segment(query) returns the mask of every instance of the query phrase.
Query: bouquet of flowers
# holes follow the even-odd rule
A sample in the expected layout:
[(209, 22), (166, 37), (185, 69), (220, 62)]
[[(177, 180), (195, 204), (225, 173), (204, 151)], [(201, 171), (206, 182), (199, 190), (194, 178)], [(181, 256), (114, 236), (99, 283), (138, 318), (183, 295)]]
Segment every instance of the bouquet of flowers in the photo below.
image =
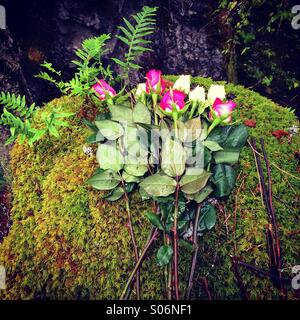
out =
[[(240, 153), (249, 135), (245, 125), (232, 125), (232, 114), (237, 106), (235, 102), (227, 100), (224, 85), (212, 85), (206, 95), (205, 88), (197, 86), (191, 90), (190, 75), (180, 76), (176, 82), (172, 83), (164, 79), (161, 71), (151, 70), (146, 74), (146, 82), (139, 85), (128, 94), (118, 94), (105, 80), (100, 79), (92, 88), (105, 107), (96, 120), (94, 124), (90, 123), (93, 134), (88, 141), (98, 143), (97, 156), (100, 167), (87, 182), (98, 190), (107, 190), (108, 194), (103, 197), (108, 201), (116, 201), (124, 197), (126, 204), (130, 232), (136, 261), (136, 265), (130, 276), (120, 299), (128, 299), (135, 283), (137, 299), (139, 298), (140, 284), (139, 270), (144, 259), (154, 241), (159, 238), (163, 242), (157, 251), (157, 262), (165, 271), (166, 299), (179, 299), (184, 296), (180, 291), (178, 271), (178, 243), (183, 242), (193, 247), (194, 252), (192, 258), (189, 279), (184, 297), (189, 300), (192, 288), (198, 251), (197, 247), (198, 239), (215, 226), (217, 215), (214, 204), (216, 200), (228, 196), (234, 188), (236, 175), (233, 166), (238, 162)], [(137, 247), (130, 209), (130, 196), (131, 192), (139, 192), (141, 201), (153, 201), (153, 211), (146, 214), (153, 227), (145, 247), (141, 250)]]
[[(102, 59), (109, 51), (107, 44), (111, 37), (109, 33), (93, 38), (84, 40), (80, 49), (75, 52), (77, 59), (73, 61), (77, 69), (73, 78), (67, 82), (63, 81), (61, 71), (56, 70), (50, 62), (43, 62), (42, 67), (47, 70), (36, 76), (52, 83), (65, 95), (83, 97), (88, 105), (92, 104), (102, 110), (93, 124), (85, 118), (85, 122), (94, 133), (88, 138), (88, 143), (97, 143), (98, 147), (96, 156), (100, 167), (87, 182), (96, 189), (109, 192), (103, 197), (108, 201), (115, 201), (125, 199), (129, 227), (136, 263), (124, 289), (121, 299), (128, 299), (135, 283), (136, 298), (140, 299), (140, 267), (151, 246), (156, 239), (161, 239), (162, 244), (157, 251), (157, 262), (165, 271), (166, 298), (170, 299), (183, 297), (183, 293), (179, 292), (178, 260), (179, 242), (193, 248), (189, 280), (186, 287), (185, 298), (190, 298), (198, 253), (198, 238), (215, 226), (217, 215), (214, 204), (218, 199), (228, 196), (235, 186), (235, 171), (233, 167), (239, 160), (239, 155), (248, 137), (248, 133), (245, 125), (232, 125), (232, 114), (237, 106), (235, 102), (227, 100), (224, 85), (212, 85), (207, 93), (203, 87), (197, 86), (191, 89), (191, 76), (181, 75), (176, 82), (172, 83), (164, 78), (161, 71), (151, 70), (147, 73), (145, 82), (132, 89), (129, 75), (142, 67), (138, 65), (138, 59), (145, 51), (152, 51), (147, 46), (151, 41), (145, 39), (154, 32), (155, 17), (157, 9), (145, 6), (138, 14), (132, 16), (133, 23), (124, 18), (124, 25), (119, 27), (121, 34), (116, 36), (128, 50), (122, 59), (111, 58), (116, 67), (105, 65)], [(20, 137), (20, 142), (28, 141), (30, 145), (37, 142), (45, 135), (59, 137), (58, 128), (69, 125), (62, 119), (72, 117), (73, 113), (56, 110), (50, 114), (41, 110), (41, 122), (38, 127), (33, 127), (32, 120), (38, 110), (34, 103), (28, 108), (25, 98), (8, 93), (0, 93), (0, 103), (4, 108), (0, 124), (10, 127), (11, 136), (7, 143), (11, 143)], [(130, 208), (130, 197), (133, 192), (138, 192), (142, 201), (153, 200), (153, 210), (146, 214), (153, 227), (144, 249), (138, 248)]]

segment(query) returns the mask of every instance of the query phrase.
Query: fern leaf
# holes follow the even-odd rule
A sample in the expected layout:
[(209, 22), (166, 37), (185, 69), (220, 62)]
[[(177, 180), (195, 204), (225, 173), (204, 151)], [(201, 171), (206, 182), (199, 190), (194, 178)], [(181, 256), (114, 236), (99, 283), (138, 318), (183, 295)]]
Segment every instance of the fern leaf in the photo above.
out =
[(128, 52), (124, 54), (124, 59), (122, 62), (120, 59), (112, 58), (112, 60), (120, 66), (122, 70), (122, 75), (123, 79), (129, 78), (128, 77), (130, 70), (136, 70), (141, 67), (136, 63), (138, 57), (143, 53), (147, 51), (152, 51), (146, 46), (152, 42), (144, 38), (150, 35), (154, 32), (155, 19), (157, 8), (155, 7), (150, 7), (146, 6), (142, 8), (142, 11), (132, 16), (133, 20), (136, 24), (130, 23), (127, 19), (123, 18), (125, 26), (120, 26), (118, 27), (123, 34), (115, 36), (124, 43), (128, 48)]

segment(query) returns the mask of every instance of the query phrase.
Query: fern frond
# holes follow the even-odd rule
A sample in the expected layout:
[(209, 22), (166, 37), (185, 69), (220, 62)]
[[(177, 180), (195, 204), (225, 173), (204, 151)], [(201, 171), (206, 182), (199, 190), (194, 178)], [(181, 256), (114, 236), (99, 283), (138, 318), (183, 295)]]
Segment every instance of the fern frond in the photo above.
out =
[(124, 17), (123, 20), (126, 26), (120, 26), (117, 28), (121, 31), (121, 35), (115, 36), (128, 47), (128, 52), (124, 55), (124, 59), (122, 62), (120, 59), (112, 58), (113, 61), (120, 66), (123, 72), (122, 77), (127, 78), (129, 73), (131, 69), (139, 69), (140, 67), (136, 62), (137, 58), (143, 53), (152, 50), (146, 46), (152, 42), (144, 38), (150, 35), (154, 32), (155, 19), (157, 8), (155, 7), (151, 7), (145, 6), (140, 13), (133, 15), (134, 25)]
[[(34, 103), (29, 106), (27, 106), (25, 96), (17, 95), (9, 93), (1, 92), (0, 95), (0, 106), (2, 105), (5, 111), (6, 110), (10, 110), (19, 115), (17, 116), (24, 118), (28, 118), (32, 115), (36, 108), (35, 103)], [(2, 124), (1, 121), (0, 119), (0, 124)]]

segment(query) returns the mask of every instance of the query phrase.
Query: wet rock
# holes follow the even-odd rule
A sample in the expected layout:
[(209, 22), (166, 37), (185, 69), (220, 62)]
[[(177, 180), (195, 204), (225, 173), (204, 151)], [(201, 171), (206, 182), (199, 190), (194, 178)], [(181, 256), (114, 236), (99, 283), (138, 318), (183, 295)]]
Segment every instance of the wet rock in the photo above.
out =
[[(193, 75), (209, 76), (216, 80), (224, 78), (224, 69), (222, 64), (221, 43), (215, 27), (210, 26), (210, 15), (216, 7), (216, 1), (170, 0), (143, 0), (139, 1), (121, 0), (100, 1), (92, 0), (65, 0), (59, 1), (33, 0), (22, 3), (16, 0), (3, 1), (7, 9), (8, 23), (15, 46), (9, 54), (21, 67), (27, 88), (38, 102), (51, 100), (58, 92), (48, 84), (39, 79), (32, 77), (39, 72), (39, 63), (44, 59), (51, 61), (58, 69), (62, 70), (67, 79), (71, 77), (75, 66), (70, 62), (74, 57), (74, 52), (80, 45), (83, 39), (105, 33), (111, 33), (113, 38), (120, 31), (115, 27), (121, 23), (123, 15), (128, 17), (141, 9), (143, 5), (155, 6), (159, 7), (156, 31), (152, 38), (153, 42), (153, 52), (144, 56), (140, 62), (147, 69), (153, 67), (162, 69), (164, 73), (171, 74), (189, 73)], [(2, 76), (3, 81), (8, 84), (3, 89), (24, 92), (26, 88), (16, 82), (16, 77), (11, 78), (8, 73)], [(113, 56), (121, 58), (124, 54), (125, 49), (112, 40), (109, 45)], [(132, 77), (136, 82), (142, 80), (145, 68)], [(0, 60), (3, 61), (3, 55)]]

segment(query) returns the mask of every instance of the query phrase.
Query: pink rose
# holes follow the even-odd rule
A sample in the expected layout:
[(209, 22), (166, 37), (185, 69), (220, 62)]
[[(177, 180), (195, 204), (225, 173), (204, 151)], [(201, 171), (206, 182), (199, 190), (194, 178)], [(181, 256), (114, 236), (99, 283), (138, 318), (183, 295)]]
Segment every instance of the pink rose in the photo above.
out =
[(212, 110), (209, 115), (209, 117), (212, 121), (215, 118), (226, 117), (223, 121), (225, 123), (230, 123), (232, 119), (231, 114), (236, 107), (237, 105), (236, 103), (232, 101), (228, 101), (224, 103), (223, 103), (221, 99), (217, 98), (216, 99), (212, 107)]
[(170, 90), (165, 93), (160, 103), (160, 106), (163, 111), (167, 113), (171, 113), (174, 111), (178, 111), (176, 112), (183, 110), (185, 106), (185, 101), (184, 101), (186, 96), (183, 92), (176, 90)]
[(105, 81), (102, 79), (100, 79), (92, 88), (98, 93), (100, 97), (99, 98), (101, 101), (106, 100), (106, 96), (109, 95), (112, 97), (116, 95), (116, 91)]
[(162, 72), (159, 70), (158, 70), (152, 69), (154, 70), (150, 70), (146, 75), (146, 91), (148, 94), (153, 92), (157, 94), (162, 94), (164, 91), (166, 87), (166, 84), (163, 78), (162, 77)]

